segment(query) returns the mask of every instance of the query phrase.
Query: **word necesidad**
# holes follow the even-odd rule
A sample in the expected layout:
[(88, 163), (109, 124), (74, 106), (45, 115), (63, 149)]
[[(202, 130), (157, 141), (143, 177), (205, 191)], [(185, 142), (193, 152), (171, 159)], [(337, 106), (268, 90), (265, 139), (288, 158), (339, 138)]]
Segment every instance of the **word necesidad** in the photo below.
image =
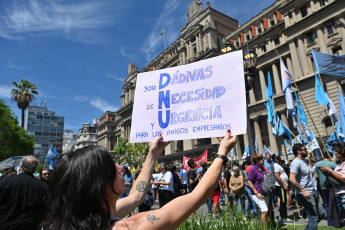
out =
[[(221, 118), (221, 107), (219, 106), (203, 108), (198, 108), (177, 112), (170, 112), (171, 105), (182, 103), (188, 103), (220, 98), (226, 92), (226, 88), (223, 86), (218, 86), (211, 88), (207, 88), (203, 87), (185, 92), (173, 93), (169, 90), (162, 90), (169, 85), (186, 84), (190, 82), (207, 80), (211, 78), (213, 73), (212, 70), (212, 65), (205, 68), (200, 68), (184, 73), (177, 71), (172, 77), (167, 73), (161, 73), (159, 82), (158, 115), (158, 123), (161, 128), (167, 128), (169, 124), (172, 125), (179, 123), (202, 120), (211, 120), (215, 118)], [(163, 103), (166, 110), (165, 113), (165, 122), (163, 122)]]

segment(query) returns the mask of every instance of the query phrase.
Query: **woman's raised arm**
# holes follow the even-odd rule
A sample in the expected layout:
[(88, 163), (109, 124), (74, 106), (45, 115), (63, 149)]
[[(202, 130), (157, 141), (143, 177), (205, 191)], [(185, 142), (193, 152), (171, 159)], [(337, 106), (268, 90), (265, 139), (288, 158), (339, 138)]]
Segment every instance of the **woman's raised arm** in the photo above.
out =
[[(192, 193), (177, 198), (173, 200), (160, 209), (137, 214), (125, 220), (118, 221), (113, 227), (113, 229), (162, 229), (167, 230), (176, 228), (203, 204), (207, 201), (218, 182), (219, 176), (224, 162), (223, 159), (216, 158), (199, 183)], [(221, 141), (218, 151), (218, 155), (226, 156), (229, 151), (236, 145), (236, 136), (232, 137), (229, 129), (225, 136)]]

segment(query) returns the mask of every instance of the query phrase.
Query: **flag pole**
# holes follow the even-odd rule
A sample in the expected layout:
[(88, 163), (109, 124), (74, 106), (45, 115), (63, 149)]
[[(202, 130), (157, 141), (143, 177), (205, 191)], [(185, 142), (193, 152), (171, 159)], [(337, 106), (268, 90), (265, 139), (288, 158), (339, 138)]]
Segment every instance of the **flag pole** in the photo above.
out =
[[(302, 101), (312, 122), (314, 127), (315, 128), (319, 139), (321, 140), (322, 144), (326, 151), (329, 157), (330, 157), (330, 154), (322, 138), (321, 137), (321, 136), (310, 113), (308, 108), (304, 102), (303, 98), (296, 83), (295, 82), (293, 76), (291, 79), (294, 85), (295, 86), (298, 93), (299, 94)], [(277, 54), (279, 58), (280, 56), (276, 49), (275, 50)]]

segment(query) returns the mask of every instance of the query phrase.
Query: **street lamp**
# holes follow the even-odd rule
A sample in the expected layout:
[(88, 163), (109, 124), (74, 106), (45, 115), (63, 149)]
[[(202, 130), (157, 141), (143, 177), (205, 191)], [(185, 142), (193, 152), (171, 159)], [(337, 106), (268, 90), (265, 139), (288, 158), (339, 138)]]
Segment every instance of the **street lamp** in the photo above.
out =
[[(247, 49), (243, 51), (243, 59), (245, 69), (247, 74), (245, 74), (245, 86), (247, 98), (248, 100), (248, 95), (249, 91), (253, 88), (254, 78), (254, 73), (256, 68), (257, 58), (255, 51), (247, 48)], [(248, 106), (247, 109), (247, 132), (249, 144), (250, 151), (250, 155), (254, 154), (255, 152), (255, 142), (250, 120), (249, 111)], [(222, 53), (226, 53), (231, 52), (235, 50), (235, 48), (230, 42), (226, 41), (221, 44), (220, 49)]]

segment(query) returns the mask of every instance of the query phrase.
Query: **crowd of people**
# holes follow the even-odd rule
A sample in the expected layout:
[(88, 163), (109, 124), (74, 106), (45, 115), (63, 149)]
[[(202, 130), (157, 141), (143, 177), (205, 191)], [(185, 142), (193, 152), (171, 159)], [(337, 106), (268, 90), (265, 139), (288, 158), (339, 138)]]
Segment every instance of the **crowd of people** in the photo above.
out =
[[(324, 152), (323, 159), (309, 163), (307, 149), (304, 144), (294, 144), (293, 149), (294, 159), (286, 161), (275, 155), (256, 153), (241, 162), (229, 162), (226, 154), (237, 144), (229, 129), (224, 138), (219, 138), (220, 144), (218, 153), (210, 164), (202, 162), (198, 168), (194, 159), (188, 161), (189, 171), (182, 165), (174, 166), (161, 162), (158, 172), (154, 169), (158, 157), (169, 143), (162, 141), (162, 136), (152, 143), (143, 167), (132, 174), (128, 167), (116, 164), (107, 150), (99, 146), (89, 146), (62, 154), (52, 176), (50, 170), (41, 170), (38, 179), (33, 176), (38, 164), (38, 160), (31, 156), (26, 157), (21, 161), (19, 173), (8, 174), (0, 180), (0, 230), (7, 229), (164, 229), (174, 229), (206, 203), (211, 218), (217, 218), (220, 212), (236, 212), (246, 218), (258, 218), (266, 229), (277, 221), (282, 223), (290, 221), (288, 213), (292, 206), (298, 207), (307, 222), (307, 229), (317, 229), (318, 222), (326, 216), (328, 225), (336, 227), (344, 227), (345, 195), (345, 149), (342, 143), (334, 145), (334, 159), (330, 159), (329, 154)], [(280, 215), (275, 217), (273, 210), (278, 205)], [(157, 201), (160, 209), (152, 208)], [(225, 208), (220, 208), (222, 202)]]

